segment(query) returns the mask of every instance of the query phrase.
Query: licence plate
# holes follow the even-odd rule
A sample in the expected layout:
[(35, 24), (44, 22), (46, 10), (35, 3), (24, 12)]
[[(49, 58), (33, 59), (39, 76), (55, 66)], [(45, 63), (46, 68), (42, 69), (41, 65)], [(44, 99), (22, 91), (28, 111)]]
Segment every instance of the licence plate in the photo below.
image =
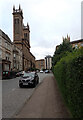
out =
[(23, 85), (28, 85), (28, 83), (23, 83)]

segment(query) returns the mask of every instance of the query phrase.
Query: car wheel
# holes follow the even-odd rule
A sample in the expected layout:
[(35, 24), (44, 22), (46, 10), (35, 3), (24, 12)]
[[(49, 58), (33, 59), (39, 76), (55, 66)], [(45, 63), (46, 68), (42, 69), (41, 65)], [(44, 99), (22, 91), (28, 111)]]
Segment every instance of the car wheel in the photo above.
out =
[(19, 87), (22, 88), (24, 86), (21, 84), (19, 84)]
[(37, 85), (39, 82), (39, 80), (37, 80)]
[(36, 82), (33, 83), (33, 88), (36, 87)]

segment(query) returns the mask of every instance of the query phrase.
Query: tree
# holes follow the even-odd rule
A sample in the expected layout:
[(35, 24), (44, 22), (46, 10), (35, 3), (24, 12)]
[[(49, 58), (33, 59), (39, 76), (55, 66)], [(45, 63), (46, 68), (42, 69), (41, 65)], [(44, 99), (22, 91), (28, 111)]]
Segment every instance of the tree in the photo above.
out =
[(59, 46), (56, 51), (55, 51), (52, 59), (53, 63), (53, 66), (63, 57), (67, 55), (68, 52), (72, 52), (72, 50), (73, 50), (71, 45), (69, 41), (65, 38), (63, 41), (63, 43), (59, 45)]

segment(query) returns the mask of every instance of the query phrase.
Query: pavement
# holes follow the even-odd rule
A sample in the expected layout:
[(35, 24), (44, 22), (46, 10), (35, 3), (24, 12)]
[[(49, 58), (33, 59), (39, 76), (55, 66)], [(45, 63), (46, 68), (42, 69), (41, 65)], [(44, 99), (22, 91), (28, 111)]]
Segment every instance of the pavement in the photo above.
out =
[(58, 88), (56, 81), (52, 73), (51, 75), (49, 75), (45, 78), (44, 78), (43, 82), (38, 85), (35, 90), (31, 97), (29, 98), (23, 107), (14, 117), (15, 118), (70, 118), (70, 114), (65, 104), (64, 103), (63, 99)]

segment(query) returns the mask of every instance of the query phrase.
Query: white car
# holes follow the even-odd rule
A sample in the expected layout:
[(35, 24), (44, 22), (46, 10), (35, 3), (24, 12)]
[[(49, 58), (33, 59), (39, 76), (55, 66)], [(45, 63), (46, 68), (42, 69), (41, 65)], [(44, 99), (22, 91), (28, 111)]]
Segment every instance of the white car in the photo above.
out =
[(41, 73), (43, 73), (42, 69), (40, 72)]

